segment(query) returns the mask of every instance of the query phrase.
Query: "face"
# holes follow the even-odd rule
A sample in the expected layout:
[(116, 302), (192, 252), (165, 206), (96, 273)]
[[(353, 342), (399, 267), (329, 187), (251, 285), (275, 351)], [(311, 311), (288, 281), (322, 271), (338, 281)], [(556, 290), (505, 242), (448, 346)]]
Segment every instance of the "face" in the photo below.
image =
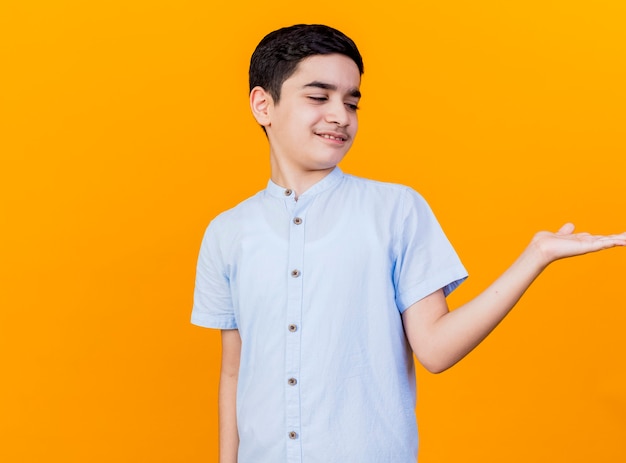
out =
[(301, 61), (293, 74), (283, 83), (279, 102), (275, 105), (268, 94), (267, 118), (262, 123), (266, 129), (271, 149), (272, 161), (279, 165), (280, 169), (296, 174), (331, 169), (339, 163), (351, 147), (357, 131), (357, 108), (360, 97), (360, 74), (356, 64), (349, 57), (338, 54), (314, 55)]

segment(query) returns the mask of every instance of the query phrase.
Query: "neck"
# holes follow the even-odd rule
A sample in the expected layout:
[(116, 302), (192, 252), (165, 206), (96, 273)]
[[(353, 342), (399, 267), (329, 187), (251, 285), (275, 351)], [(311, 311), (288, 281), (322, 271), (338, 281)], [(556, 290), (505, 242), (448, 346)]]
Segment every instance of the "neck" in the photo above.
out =
[(329, 168), (316, 170), (306, 170), (290, 168), (277, 162), (273, 158), (271, 161), (271, 180), (276, 184), (282, 187), (290, 189), (294, 191), (296, 195), (296, 199), (302, 194), (333, 171), (335, 166)]

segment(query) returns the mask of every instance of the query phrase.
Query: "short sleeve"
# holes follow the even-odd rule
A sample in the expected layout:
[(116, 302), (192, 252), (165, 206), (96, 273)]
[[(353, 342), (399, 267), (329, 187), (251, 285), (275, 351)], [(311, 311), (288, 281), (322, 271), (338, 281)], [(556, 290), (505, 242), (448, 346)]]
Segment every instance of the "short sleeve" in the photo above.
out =
[(413, 304), (439, 289), (443, 289), (446, 296), (462, 283), (467, 277), (467, 273), (458, 256), (446, 236), (428, 204), (418, 193), (407, 187), (396, 230), (396, 258), (394, 270), (394, 283), (396, 291), (396, 303), (401, 313)]
[(191, 318), (191, 323), (203, 327), (219, 329), (236, 329), (237, 327), (232, 300), (228, 275), (228, 269), (224, 257), (224, 250), (220, 243), (219, 227), (213, 221), (206, 231), (200, 249), (197, 265), (193, 306)]

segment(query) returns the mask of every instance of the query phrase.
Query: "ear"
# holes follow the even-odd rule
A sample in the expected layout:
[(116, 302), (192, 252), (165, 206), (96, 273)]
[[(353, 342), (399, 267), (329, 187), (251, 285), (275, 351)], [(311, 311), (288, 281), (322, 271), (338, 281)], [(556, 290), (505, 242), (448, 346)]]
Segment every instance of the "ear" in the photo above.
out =
[(266, 90), (259, 86), (255, 86), (251, 91), (250, 96), (250, 104), (253, 115), (258, 123), (262, 126), (266, 127), (270, 125), (270, 108), (273, 103), (273, 100), (271, 96)]

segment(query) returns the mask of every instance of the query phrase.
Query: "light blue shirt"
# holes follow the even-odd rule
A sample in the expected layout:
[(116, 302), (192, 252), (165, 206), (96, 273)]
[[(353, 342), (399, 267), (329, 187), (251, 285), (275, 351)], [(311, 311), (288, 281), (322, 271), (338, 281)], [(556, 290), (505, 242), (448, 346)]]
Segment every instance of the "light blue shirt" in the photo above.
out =
[(415, 377), (413, 356), (403, 330), (401, 313), (415, 302), (443, 287), (446, 296), (468, 276), (426, 202), (409, 187), (372, 181), (346, 175), (337, 168), (295, 200), (294, 193), (269, 181), (267, 188), (214, 219), (205, 233), (198, 261), (192, 323), (205, 327), (239, 330), (242, 346), (237, 396), (237, 415), (240, 441), (239, 463), (319, 463), (342, 462), (377, 463), (416, 463), (417, 443)]

